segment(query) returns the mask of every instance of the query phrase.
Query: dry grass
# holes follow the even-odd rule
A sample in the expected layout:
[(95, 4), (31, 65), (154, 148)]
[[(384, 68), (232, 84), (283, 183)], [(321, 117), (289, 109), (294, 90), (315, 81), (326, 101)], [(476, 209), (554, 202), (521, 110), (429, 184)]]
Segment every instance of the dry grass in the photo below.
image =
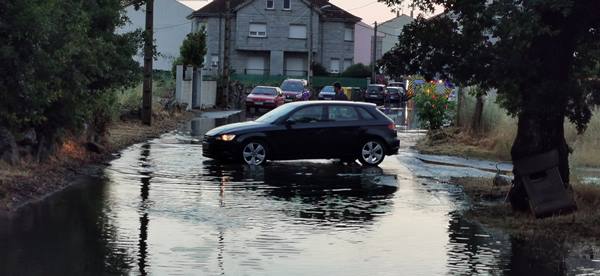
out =
[(60, 190), (69, 184), (69, 179), (82, 169), (85, 165), (99, 163), (111, 157), (110, 153), (124, 148), (132, 144), (156, 137), (165, 132), (175, 129), (180, 122), (190, 119), (194, 114), (186, 113), (180, 114), (176, 113), (170, 116), (166, 114), (155, 114), (152, 127), (144, 126), (138, 121), (118, 122), (109, 127), (110, 135), (105, 144), (107, 151), (103, 154), (94, 154), (85, 150), (82, 145), (82, 141), (75, 139), (66, 139), (59, 149), (59, 154), (40, 164), (29, 162), (24, 162), (16, 166), (0, 163), (0, 214), (13, 211), (26, 203), (34, 201), (52, 193)]
[(509, 205), (503, 202), (504, 197), (508, 190), (508, 186), (492, 190), (491, 179), (475, 178), (458, 178), (452, 180), (452, 183), (463, 186), (465, 193), (472, 199), (472, 208), (466, 212), (466, 217), (490, 227), (504, 230), (515, 236), (531, 239), (551, 237), (556, 240), (596, 242), (600, 240), (600, 211), (600, 187), (580, 184), (573, 185), (574, 197), (578, 206), (578, 211), (573, 214), (543, 219), (536, 219), (528, 213), (514, 212)]
[(583, 167), (600, 167), (600, 108), (594, 109), (594, 115), (588, 125), (586, 132), (581, 135), (576, 135), (576, 131), (573, 125), (569, 124), (566, 130), (567, 134), (566, 137), (568, 142), (573, 146), (574, 150), (571, 160), (574, 166)]
[(415, 147), (420, 153), (429, 154), (459, 156), (467, 158), (475, 158), (498, 161), (505, 161), (510, 160), (510, 143), (497, 139), (477, 136), (470, 133), (459, 128), (449, 128), (443, 130), (441, 135), (429, 135), (416, 143)]
[[(474, 134), (468, 130), (474, 107), (474, 98), (466, 94), (460, 111), (461, 123), (460, 128), (446, 129), (443, 139), (434, 139), (430, 137), (418, 142), (416, 146), (419, 151), (430, 154), (439, 154), (480, 158), (498, 161), (511, 161), (510, 150), (517, 133), (517, 119), (507, 116), (505, 111), (495, 103), (495, 99), (492, 95), (486, 99), (482, 121), (484, 134)], [(593, 110), (593, 116), (585, 133), (578, 135), (574, 126), (570, 123), (565, 123), (565, 139), (574, 150), (570, 160), (573, 167), (600, 167), (600, 108)]]
[(112, 125), (109, 130), (108, 145), (110, 150), (114, 151), (122, 149), (125, 147), (135, 143), (144, 141), (157, 136), (167, 131), (173, 130), (181, 122), (192, 118), (194, 113), (176, 113), (169, 117), (164, 117), (153, 120), (153, 126), (144, 126), (141, 122), (136, 120), (130, 121), (124, 121), (118, 122)]

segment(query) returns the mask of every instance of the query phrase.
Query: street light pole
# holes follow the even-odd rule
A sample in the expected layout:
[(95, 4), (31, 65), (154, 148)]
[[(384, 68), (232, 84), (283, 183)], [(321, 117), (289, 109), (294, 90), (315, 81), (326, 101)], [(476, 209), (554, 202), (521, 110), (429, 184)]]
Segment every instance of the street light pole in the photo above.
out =
[(312, 78), (313, 72), (312, 68), (313, 58), (313, 15), (314, 9), (313, 0), (310, 0), (310, 17), (309, 22), (309, 40), (308, 63), (307, 78), (308, 86), (312, 88)]
[(152, 88), (153, 66), (153, 55), (154, 51), (153, 46), (153, 34), (154, 30), (153, 28), (154, 0), (146, 0), (146, 7), (145, 30), (144, 53), (144, 79), (143, 86), (142, 109), (141, 116), (143, 124), (150, 126), (152, 123)]

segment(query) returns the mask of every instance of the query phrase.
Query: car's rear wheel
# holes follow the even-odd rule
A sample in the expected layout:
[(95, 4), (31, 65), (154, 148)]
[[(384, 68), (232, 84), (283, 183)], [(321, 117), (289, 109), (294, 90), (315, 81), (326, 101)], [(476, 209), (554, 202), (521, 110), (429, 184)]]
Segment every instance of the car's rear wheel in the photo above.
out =
[(359, 155), (359, 160), (363, 165), (370, 166), (376, 166), (380, 164), (384, 160), (385, 156), (385, 147), (383, 143), (379, 140), (375, 139), (368, 139), (362, 144)]
[(242, 158), (245, 163), (249, 165), (253, 165), (257, 166), (265, 164), (267, 159), (267, 147), (265, 143), (261, 141), (257, 141), (253, 140), (253, 141), (246, 142), (242, 148)]

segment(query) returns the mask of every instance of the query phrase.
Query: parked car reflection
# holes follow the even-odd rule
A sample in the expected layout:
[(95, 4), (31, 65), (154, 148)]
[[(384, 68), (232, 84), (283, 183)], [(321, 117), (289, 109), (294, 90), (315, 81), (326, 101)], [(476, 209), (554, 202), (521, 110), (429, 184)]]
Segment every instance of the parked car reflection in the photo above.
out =
[(290, 209), (286, 210), (286, 214), (302, 219), (308, 219), (318, 224), (325, 222), (337, 222), (341, 225), (349, 223), (363, 223), (371, 221), (376, 217), (391, 212), (393, 194), (398, 190), (396, 175), (387, 174), (380, 167), (363, 167), (356, 165), (347, 165), (337, 162), (274, 162), (266, 167), (235, 164), (224, 164), (207, 159), (204, 163), (206, 175), (216, 180), (225, 178), (230, 182), (248, 182), (245, 188), (252, 190), (260, 189), (265, 191), (264, 195), (270, 199), (280, 201), (290, 202)]

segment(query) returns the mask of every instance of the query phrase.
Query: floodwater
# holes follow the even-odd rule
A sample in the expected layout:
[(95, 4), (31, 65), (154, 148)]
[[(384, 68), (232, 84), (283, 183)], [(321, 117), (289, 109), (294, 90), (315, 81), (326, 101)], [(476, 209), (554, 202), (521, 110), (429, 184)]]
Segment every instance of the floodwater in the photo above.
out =
[(420, 163), (406, 145), (421, 135), (417, 130), (399, 133), (404, 144), (399, 155), (387, 158), (379, 168), (364, 168), (358, 165), (346, 165), (333, 161), (272, 162), (263, 168), (241, 165), (223, 165), (202, 157), (199, 141), (205, 131), (217, 125), (239, 120), (235, 115), (227, 119), (197, 118), (178, 131), (124, 150), (99, 176), (83, 176), (76, 185), (23, 211), (13, 220), (0, 220), (0, 275), (354, 275), (571, 275), (585, 273), (592, 275), (600, 273), (600, 253), (596, 248), (583, 246), (575, 250), (559, 242), (517, 240), (503, 233), (491, 232), (462, 218), (461, 211), (469, 204), (461, 190), (445, 181), (446, 174), (460, 174), (460, 167), (441, 168), (436, 175), (436, 168)]

